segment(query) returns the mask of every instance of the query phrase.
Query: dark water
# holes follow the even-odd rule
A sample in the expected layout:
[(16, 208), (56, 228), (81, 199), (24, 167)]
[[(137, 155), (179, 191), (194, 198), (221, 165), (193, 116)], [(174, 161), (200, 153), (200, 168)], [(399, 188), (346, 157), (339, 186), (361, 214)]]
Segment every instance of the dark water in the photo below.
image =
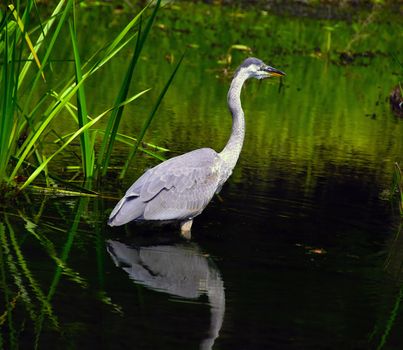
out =
[[(61, 197), (30, 194), (15, 205), (2, 208), (0, 226), (0, 301), (1, 349), (82, 349), (212, 349), (397, 349), (402, 347), (401, 272), (403, 243), (399, 235), (399, 218), (389, 199), (394, 161), (402, 161), (403, 125), (390, 112), (387, 100), (389, 90), (396, 82), (396, 68), (388, 53), (396, 49), (390, 33), (402, 26), (392, 20), (376, 22), (367, 37), (354, 44), (358, 53), (377, 42), (374, 58), (364, 57), (347, 66), (339, 64), (337, 57), (320, 57), (316, 48), (325, 42), (324, 23), (316, 20), (274, 17), (260, 12), (200, 6), (187, 8), (194, 17), (178, 22), (176, 17), (186, 10), (166, 9), (156, 25), (177, 28), (167, 32), (161, 29), (153, 34), (136, 81), (136, 89), (157, 85), (141, 103), (126, 109), (122, 132), (135, 136), (172, 68), (160, 54), (181, 52), (184, 45), (196, 43), (200, 48), (190, 50), (146, 138), (150, 142), (170, 148), (167, 157), (199, 147), (210, 146), (220, 151), (228, 136), (231, 124), (224, 102), (230, 78), (218, 61), (232, 43), (255, 47), (253, 54), (288, 72), (285, 81), (251, 82), (243, 91), (243, 102), (247, 123), (245, 146), (233, 175), (220, 194), (195, 221), (191, 241), (182, 240), (176, 227), (133, 225), (112, 229), (106, 226), (106, 220), (117, 199), (138, 175), (159, 161), (140, 154), (123, 182), (117, 181), (114, 170), (103, 184), (103, 196), (92, 198)], [(126, 57), (120, 57), (109, 73), (93, 83), (92, 109), (102, 111), (109, 105), (110, 91), (120, 88), (115, 75), (124, 73)], [(333, 42), (337, 49), (345, 48), (355, 32), (346, 22), (340, 22)], [(119, 166), (124, 162), (128, 149), (122, 146), (114, 155), (114, 164)], [(233, 51), (233, 62), (240, 62), (246, 53)], [(53, 164), (56, 169), (66, 167), (69, 157)], [(271, 45), (264, 39), (270, 30)], [(54, 125), (55, 131), (67, 126)]]

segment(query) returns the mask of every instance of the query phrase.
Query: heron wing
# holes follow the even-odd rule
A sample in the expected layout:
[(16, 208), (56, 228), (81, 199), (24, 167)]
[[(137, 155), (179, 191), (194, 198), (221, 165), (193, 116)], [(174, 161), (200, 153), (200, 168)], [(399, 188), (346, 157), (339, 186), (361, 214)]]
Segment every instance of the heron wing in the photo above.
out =
[(141, 188), (140, 197), (142, 201), (147, 202), (144, 212), (144, 218), (148, 220), (160, 220), (183, 219), (191, 218), (199, 214), (209, 202), (218, 186), (219, 178), (219, 170), (218, 166), (219, 158), (216, 152), (207, 148), (203, 148), (171, 159), (154, 168), (152, 174)]
[(132, 218), (126, 222), (137, 219), (154, 220), (171, 220), (192, 218), (201, 212), (212, 198), (219, 184), (219, 172), (221, 159), (213, 149), (203, 148), (170, 159), (147, 171), (129, 188), (125, 195), (112, 212), (110, 218), (121, 215), (126, 218), (130, 216)]

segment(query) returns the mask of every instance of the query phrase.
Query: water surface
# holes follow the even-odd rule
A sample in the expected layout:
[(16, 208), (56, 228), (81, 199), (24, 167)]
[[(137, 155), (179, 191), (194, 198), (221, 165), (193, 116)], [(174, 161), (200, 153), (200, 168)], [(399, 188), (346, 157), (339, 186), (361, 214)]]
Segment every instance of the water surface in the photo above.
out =
[[(210, 147), (221, 151), (229, 135), (231, 122), (226, 105), (226, 95), (232, 71), (243, 58), (253, 54), (287, 73), (286, 79), (247, 83), (242, 96), (247, 128), (244, 148), (234, 173), (219, 195), (195, 221), (192, 241), (182, 240), (175, 227), (133, 225), (112, 229), (106, 226), (106, 218), (118, 199), (142, 172), (160, 161), (140, 154), (123, 181), (116, 180), (117, 171), (112, 169), (99, 198), (51, 197), (31, 194), (18, 206), (2, 208), (0, 227), (1, 304), (0, 302), (1, 348), (60, 348), (211, 349), (353, 349), (398, 348), (402, 347), (401, 286), (402, 242), (398, 235), (399, 219), (388, 198), (395, 161), (402, 161), (403, 124), (391, 114), (387, 101), (388, 93), (396, 83), (398, 68), (389, 54), (403, 51), (391, 33), (402, 33), (401, 21), (380, 14), (371, 27), (361, 29), (365, 36), (350, 43), (357, 29), (347, 22), (276, 16), (257, 10), (245, 10), (199, 5), (167, 7), (161, 12), (144, 54), (132, 88), (136, 91), (153, 86), (152, 91), (138, 103), (125, 110), (122, 132), (135, 136), (173, 68), (168, 61), (171, 54), (177, 59), (187, 46), (186, 57), (146, 137), (146, 141), (169, 148), (168, 157), (200, 147)], [(112, 104), (126, 68), (127, 57), (124, 53), (94, 81), (86, 91), (91, 95), (89, 109), (95, 115)], [(83, 11), (83, 20), (99, 22), (98, 38), (83, 30), (88, 45), (81, 44), (85, 54), (116, 30), (128, 14), (115, 14), (100, 9)], [(371, 51), (371, 55), (360, 55), (347, 66), (340, 61), (340, 54), (349, 44), (355, 53)], [(120, 167), (125, 160), (128, 148), (121, 145), (114, 154), (113, 164)], [(335, 26), (330, 54), (325, 52), (328, 37), (324, 26)], [(228, 51), (233, 43), (251, 47), (252, 52)], [(69, 164), (69, 154), (52, 165), (61, 169)], [(52, 125), (57, 132), (70, 124)], [(223, 64), (229, 53), (233, 63)]]

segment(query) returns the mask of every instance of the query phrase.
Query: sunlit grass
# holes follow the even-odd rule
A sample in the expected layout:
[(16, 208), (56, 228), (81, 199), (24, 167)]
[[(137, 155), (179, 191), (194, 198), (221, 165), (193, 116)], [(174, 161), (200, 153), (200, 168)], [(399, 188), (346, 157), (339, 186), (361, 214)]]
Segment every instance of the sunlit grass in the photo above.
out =
[[(83, 78), (80, 55), (79, 53), (74, 10), (73, 15), (69, 20), (69, 25), (70, 33), (74, 55), (76, 84), (80, 86), (77, 92), (77, 108), (78, 126), (81, 128), (90, 121), (87, 109), (87, 105), (84, 85), (80, 83)], [(82, 166), (85, 178), (92, 178), (94, 167), (94, 145), (93, 147), (94, 137), (91, 141), (89, 130), (87, 129), (81, 133), (80, 137), (81, 141), (80, 140), (82, 159)]]
[[(38, 25), (32, 27), (28, 17), (38, 15), (35, 1), (27, 0), (23, 6), (9, 6), (3, 16), (0, 29), (2, 44), (0, 50), (4, 64), (0, 68), (1, 79), (0, 92), (2, 96), (0, 103), (1, 114), (0, 119), (0, 182), (10, 185), (17, 185), (20, 190), (26, 189), (40, 174), (45, 180), (48, 187), (57, 180), (58, 174), (49, 173), (48, 163), (64, 152), (73, 141), (79, 140), (82, 178), (85, 188), (90, 189), (94, 179), (107, 174), (111, 154), (116, 140), (127, 142), (134, 140), (135, 149), (143, 150), (148, 154), (159, 159), (164, 158), (149, 150), (139, 147), (143, 139), (123, 135), (118, 131), (125, 105), (134, 101), (150, 90), (146, 89), (129, 96), (129, 91), (134, 71), (160, 6), (160, 0), (156, 0), (142, 31), (142, 18), (149, 5), (137, 14), (115, 37), (110, 43), (98, 48), (90, 58), (82, 62), (76, 24), (79, 11), (74, 0), (60, 1), (49, 18), (45, 20), (37, 18)], [(86, 82), (121, 51), (131, 45), (133, 43), (132, 56), (113, 107), (92, 118), (88, 105), (85, 89)], [(74, 75), (65, 77), (64, 83), (58, 83), (55, 87), (49, 86), (47, 91), (35, 102), (34, 91), (42, 89), (40, 81), (45, 81), (47, 72), (50, 67), (50, 59), (59, 36), (63, 32), (63, 28), (68, 28), (74, 67)], [(77, 124), (77, 130), (65, 130), (63, 135), (59, 135), (58, 140), (61, 141), (56, 150), (49, 154), (49, 149), (45, 145), (51, 125), (65, 117), (66, 111)], [(93, 126), (108, 113), (109, 117), (105, 127), (99, 128)], [(24, 94), (24, 87), (30, 83), (30, 90)], [(28, 76), (33, 80), (29, 83), (25, 82)], [(20, 184), (21, 174), (25, 180)], [(171, 77), (166, 88), (171, 84)], [(98, 151), (97, 144), (102, 145)], [(162, 101), (158, 100), (156, 106)]]

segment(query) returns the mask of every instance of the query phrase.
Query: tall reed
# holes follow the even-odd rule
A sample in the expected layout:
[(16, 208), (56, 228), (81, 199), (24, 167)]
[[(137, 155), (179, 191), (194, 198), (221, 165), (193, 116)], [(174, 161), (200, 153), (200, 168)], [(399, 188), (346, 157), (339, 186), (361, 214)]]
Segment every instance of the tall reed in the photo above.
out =
[[(160, 6), (161, 0), (152, 1), (132, 19), (115, 37), (111, 42), (100, 48), (86, 61), (82, 61), (77, 32), (77, 24), (79, 13), (75, 0), (60, 0), (47, 20), (40, 20), (35, 0), (27, 0), (23, 3), (18, 2), (16, 6), (8, 5), (0, 23), (0, 53), (3, 63), (0, 68), (1, 81), (0, 86), (0, 110), (0, 182), (9, 185), (17, 185), (20, 190), (25, 189), (41, 174), (48, 185), (51, 178), (56, 179), (58, 174), (49, 174), (48, 163), (65, 150), (74, 140), (79, 140), (81, 161), (79, 165), (82, 170), (82, 179), (91, 182), (95, 177), (104, 176), (107, 172), (110, 159), (115, 142), (124, 139), (126, 143), (131, 138), (118, 133), (119, 126), (125, 106), (145, 94), (149, 89), (136, 92), (133, 96), (129, 96), (129, 90), (136, 66)], [(123, 49), (133, 44), (132, 56), (113, 106), (93, 117), (88, 109), (85, 87), (86, 81), (112, 60)], [(36, 101), (34, 91), (39, 91), (49, 72), (50, 59), (63, 27), (68, 29), (74, 66), (74, 75), (66, 78), (61, 88), (52, 86)], [(59, 137), (60, 144), (57, 150), (50, 153), (43, 145), (51, 124), (66, 117), (66, 112), (71, 115), (77, 124), (77, 129), (69, 131)], [(106, 115), (110, 115), (104, 128), (94, 128), (95, 124)], [(152, 2), (154, 6), (148, 17), (143, 30), (142, 18)], [(168, 88), (177, 69), (177, 67), (164, 89)], [(139, 140), (134, 139), (134, 149), (139, 148)], [(28, 94), (22, 90), (28, 83), (30, 87)], [(33, 78), (29, 84), (26, 80), (28, 76)], [(32, 16), (37, 24), (31, 24)], [(155, 111), (160, 102), (160, 98), (156, 103)], [(97, 143), (101, 146), (97, 152)], [(145, 129), (140, 134), (144, 136)]]

